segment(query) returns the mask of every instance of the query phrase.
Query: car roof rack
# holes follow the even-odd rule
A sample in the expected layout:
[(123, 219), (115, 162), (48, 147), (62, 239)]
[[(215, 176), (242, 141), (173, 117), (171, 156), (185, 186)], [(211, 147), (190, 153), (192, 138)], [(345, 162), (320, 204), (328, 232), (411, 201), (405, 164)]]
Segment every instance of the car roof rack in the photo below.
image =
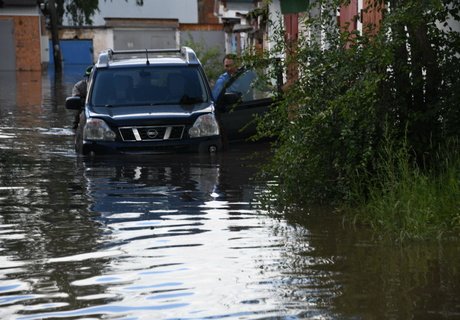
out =
[(199, 61), (193, 49), (184, 46), (179, 49), (149, 49), (127, 50), (117, 50), (109, 49), (100, 53), (96, 67), (108, 67), (110, 62), (111, 62), (123, 59), (136, 58), (140, 58), (145, 57), (147, 66), (150, 62), (149, 58), (170, 57), (180, 57), (184, 59), (188, 64), (199, 64)]

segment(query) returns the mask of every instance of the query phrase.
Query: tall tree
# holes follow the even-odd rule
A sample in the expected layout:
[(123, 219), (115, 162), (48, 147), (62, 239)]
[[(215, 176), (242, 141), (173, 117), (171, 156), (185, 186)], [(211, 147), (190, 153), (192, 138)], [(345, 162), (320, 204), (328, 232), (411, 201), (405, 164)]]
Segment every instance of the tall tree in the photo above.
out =
[(58, 32), (58, 15), (56, 9), (56, 5), (54, 0), (49, 0), (48, 5), (50, 23), (53, 49), (54, 65), (56, 73), (60, 73), (62, 70), (61, 52), (60, 47)]

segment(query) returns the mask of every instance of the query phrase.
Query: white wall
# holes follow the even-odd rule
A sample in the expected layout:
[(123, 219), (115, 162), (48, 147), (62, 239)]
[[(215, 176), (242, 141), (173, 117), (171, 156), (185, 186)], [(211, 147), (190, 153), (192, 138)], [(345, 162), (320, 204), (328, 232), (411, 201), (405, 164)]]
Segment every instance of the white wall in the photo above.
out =
[(26, 7), (6, 7), (1, 9), (0, 12), (0, 16), (35, 16), (39, 15), (40, 11), (39, 12), (38, 6), (30, 6)]
[(100, 53), (110, 48), (114, 48), (113, 37), (113, 30), (111, 29), (104, 29), (102, 30), (96, 30), (98, 31), (94, 34), (93, 43), (93, 62), (97, 62)]
[[(198, 5), (196, 0), (144, 0), (143, 6), (138, 6), (135, 4), (135, 0), (101, 0), (99, 3), (99, 11), (92, 17), (93, 21), (93, 26), (101, 26), (105, 25), (104, 18), (140, 18), (163, 19), (178, 19), (180, 23), (198, 23)], [(69, 23), (64, 22), (65, 25)]]

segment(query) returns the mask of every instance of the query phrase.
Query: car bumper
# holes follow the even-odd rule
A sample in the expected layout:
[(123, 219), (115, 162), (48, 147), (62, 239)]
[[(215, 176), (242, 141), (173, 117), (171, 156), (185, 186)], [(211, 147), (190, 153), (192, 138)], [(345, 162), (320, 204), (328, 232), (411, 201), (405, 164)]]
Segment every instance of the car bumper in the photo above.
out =
[(211, 137), (196, 138), (187, 140), (167, 141), (143, 142), (128, 142), (106, 141), (83, 141), (82, 148), (82, 152), (84, 155), (93, 154), (99, 155), (110, 154), (157, 154), (172, 153), (189, 152), (210, 153), (222, 150), (222, 141), (220, 136), (213, 136)]

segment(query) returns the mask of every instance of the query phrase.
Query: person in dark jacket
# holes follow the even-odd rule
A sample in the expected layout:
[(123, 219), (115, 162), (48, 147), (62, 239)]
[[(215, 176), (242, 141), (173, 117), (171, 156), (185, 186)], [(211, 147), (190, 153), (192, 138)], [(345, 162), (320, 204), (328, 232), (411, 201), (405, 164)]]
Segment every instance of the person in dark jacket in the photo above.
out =
[[(78, 81), (73, 87), (72, 92), (72, 96), (79, 96), (82, 102), (82, 109), (87, 95), (88, 80), (92, 70), (92, 66), (89, 66), (85, 71), (84, 75), (82, 80)], [(74, 130), (78, 127), (80, 116), (81, 110), (78, 110), (74, 118), (73, 127)]]

